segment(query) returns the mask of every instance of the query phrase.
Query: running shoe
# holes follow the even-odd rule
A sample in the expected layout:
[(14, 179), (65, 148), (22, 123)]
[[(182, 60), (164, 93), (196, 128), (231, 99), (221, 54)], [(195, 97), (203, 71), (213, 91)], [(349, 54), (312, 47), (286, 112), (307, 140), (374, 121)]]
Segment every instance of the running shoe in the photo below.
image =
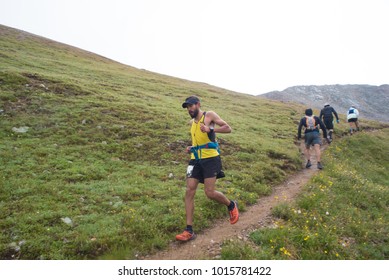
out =
[(238, 222), (239, 216), (239, 214), (238, 205), (236, 201), (234, 201), (235, 206), (234, 207), (230, 212), (229, 210), (230, 218), (230, 224), (234, 224)]
[(183, 233), (176, 235), (176, 240), (179, 241), (184, 241), (184, 242), (192, 240), (196, 238), (196, 234), (194, 232), (192, 233), (188, 232), (190, 231), (184, 230)]
[(317, 168), (319, 169), (323, 169), (323, 167), (321, 163), (319, 161), (317, 164)]
[(306, 168), (308, 168), (312, 166), (311, 162), (309, 159), (306, 164)]

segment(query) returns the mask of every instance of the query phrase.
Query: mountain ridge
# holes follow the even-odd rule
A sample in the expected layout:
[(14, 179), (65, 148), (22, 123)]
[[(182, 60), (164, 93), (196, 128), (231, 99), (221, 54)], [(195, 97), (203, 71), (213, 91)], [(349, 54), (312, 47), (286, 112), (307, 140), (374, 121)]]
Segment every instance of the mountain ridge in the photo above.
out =
[(289, 87), (282, 91), (272, 91), (258, 96), (261, 97), (284, 102), (294, 102), (318, 109), (322, 109), (325, 103), (329, 103), (339, 114), (346, 114), (346, 113), (350, 106), (355, 106), (360, 112), (360, 117), (384, 122), (389, 122), (389, 112), (386, 107), (389, 102), (389, 85), (385, 84), (378, 86), (362, 84), (346, 84), (344, 85), (338, 84), (332, 85), (322, 85), (318, 86), (314, 85)]

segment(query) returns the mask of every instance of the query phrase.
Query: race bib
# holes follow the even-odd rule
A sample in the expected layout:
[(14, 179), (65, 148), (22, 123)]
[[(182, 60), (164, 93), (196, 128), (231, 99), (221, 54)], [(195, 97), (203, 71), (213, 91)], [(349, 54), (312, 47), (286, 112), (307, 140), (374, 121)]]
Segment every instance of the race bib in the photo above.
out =
[(193, 165), (189, 165), (187, 168), (187, 177), (191, 177), (192, 175), (192, 174), (194, 167)]

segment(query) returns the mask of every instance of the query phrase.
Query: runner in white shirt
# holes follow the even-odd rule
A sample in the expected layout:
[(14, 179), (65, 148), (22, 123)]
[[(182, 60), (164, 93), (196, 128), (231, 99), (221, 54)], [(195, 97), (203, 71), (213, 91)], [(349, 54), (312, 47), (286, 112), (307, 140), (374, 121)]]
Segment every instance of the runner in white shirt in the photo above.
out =
[(359, 125), (358, 121), (359, 115), (359, 111), (353, 106), (351, 106), (348, 111), (347, 114), (347, 120), (350, 126), (350, 134), (353, 134), (353, 126), (355, 126), (355, 130), (358, 131), (359, 131)]

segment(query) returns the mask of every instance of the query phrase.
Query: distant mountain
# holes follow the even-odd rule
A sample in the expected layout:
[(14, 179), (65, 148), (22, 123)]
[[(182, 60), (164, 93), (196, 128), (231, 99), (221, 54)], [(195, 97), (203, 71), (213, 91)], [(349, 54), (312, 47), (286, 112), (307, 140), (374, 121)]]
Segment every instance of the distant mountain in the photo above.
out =
[(258, 96), (280, 101), (300, 103), (310, 107), (319, 109), (323, 108), (325, 103), (329, 103), (339, 114), (345, 114), (350, 106), (353, 105), (360, 111), (360, 118), (372, 119), (385, 122), (389, 122), (389, 112), (388, 108), (389, 104), (389, 84), (385, 84), (380, 86), (364, 85), (332, 85), (316, 86), (312, 85), (308, 86), (298, 86), (290, 87), (282, 91), (275, 91), (263, 94)]

